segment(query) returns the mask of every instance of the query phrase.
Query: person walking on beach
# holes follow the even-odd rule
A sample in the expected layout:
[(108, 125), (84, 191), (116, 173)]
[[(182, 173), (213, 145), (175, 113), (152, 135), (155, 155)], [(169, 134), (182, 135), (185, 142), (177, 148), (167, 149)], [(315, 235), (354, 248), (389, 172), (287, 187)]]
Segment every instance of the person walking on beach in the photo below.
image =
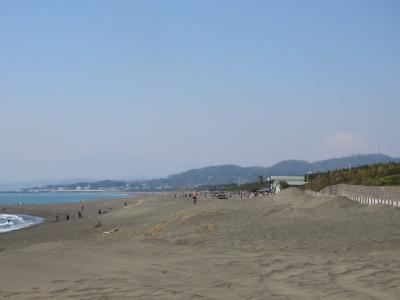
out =
[(99, 221), (96, 227), (100, 227), (103, 226), (102, 221), (102, 211), (100, 208), (98, 211)]
[(194, 192), (193, 195), (193, 204), (196, 205), (197, 201), (197, 192)]

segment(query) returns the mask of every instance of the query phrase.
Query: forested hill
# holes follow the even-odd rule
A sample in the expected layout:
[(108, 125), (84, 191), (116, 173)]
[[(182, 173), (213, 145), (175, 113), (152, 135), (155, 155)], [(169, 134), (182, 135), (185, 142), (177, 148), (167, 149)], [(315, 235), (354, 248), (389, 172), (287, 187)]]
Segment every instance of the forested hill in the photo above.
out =
[(282, 161), (270, 167), (242, 167), (234, 165), (227, 165), (211, 166), (187, 171), (171, 175), (163, 178), (139, 181), (118, 181), (110, 180), (91, 183), (85, 183), (83, 182), (72, 185), (66, 185), (60, 186), (66, 188), (74, 188), (78, 186), (89, 186), (92, 188), (100, 188), (104, 185), (105, 188), (116, 187), (122, 187), (137, 190), (157, 190), (189, 188), (197, 186), (214, 185), (251, 182), (257, 181), (258, 176), (268, 177), (273, 175), (277, 176), (282, 175), (302, 175), (309, 173), (322, 172), (332, 170), (352, 168), (359, 166), (393, 162), (400, 162), (400, 158), (393, 158), (389, 156), (380, 154), (373, 154), (369, 155), (357, 155), (346, 157), (336, 158), (314, 162), (313, 163), (301, 160), (288, 160)]
[(165, 178), (147, 181), (148, 185), (155, 186), (188, 187), (203, 185), (213, 185), (222, 184), (252, 182), (257, 181), (258, 176), (265, 176), (263, 177), (286, 175), (290, 176), (301, 175), (308, 173), (322, 172), (326, 171), (381, 163), (400, 162), (400, 158), (394, 158), (380, 154), (373, 154), (369, 155), (356, 155), (348, 157), (336, 158), (314, 162), (312, 163), (301, 160), (288, 160), (282, 161), (270, 167), (242, 167), (234, 165), (226, 165), (214, 166), (191, 170), (169, 176)]

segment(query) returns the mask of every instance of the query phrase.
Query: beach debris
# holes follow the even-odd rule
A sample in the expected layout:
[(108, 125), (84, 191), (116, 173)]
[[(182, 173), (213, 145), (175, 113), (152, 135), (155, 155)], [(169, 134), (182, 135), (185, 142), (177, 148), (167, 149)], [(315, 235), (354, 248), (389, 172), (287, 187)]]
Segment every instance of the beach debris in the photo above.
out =
[(140, 200), (133, 206), (136, 206), (145, 205), (145, 201), (144, 200)]
[(118, 230), (118, 228), (116, 228), (112, 229), (113, 230), (103, 232), (103, 234), (109, 234), (115, 232), (119, 231)]
[(149, 229), (149, 230), (144, 234), (146, 238), (155, 238), (161, 234), (161, 232), (165, 230), (169, 224), (170, 223), (166, 220), (165, 220), (161, 223), (157, 224)]
[(200, 227), (196, 229), (196, 231), (197, 233), (212, 232), (216, 230), (216, 224), (210, 223), (208, 223), (208, 224), (200, 226)]

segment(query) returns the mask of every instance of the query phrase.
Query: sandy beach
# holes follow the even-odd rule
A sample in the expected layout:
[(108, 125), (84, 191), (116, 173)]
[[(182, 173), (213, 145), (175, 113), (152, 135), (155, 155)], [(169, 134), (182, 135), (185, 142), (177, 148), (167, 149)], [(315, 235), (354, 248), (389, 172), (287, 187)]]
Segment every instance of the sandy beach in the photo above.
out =
[[(343, 198), (325, 199), (313, 198), (298, 190), (290, 189), (276, 195), (254, 198), (221, 200), (200, 198), (196, 207), (190, 198), (175, 198), (173, 194), (166, 196), (145, 196), (127, 200), (128, 206), (124, 208), (123, 199), (85, 203), (84, 218), (78, 220), (76, 212), (80, 209), (80, 204), (9, 207), (7, 213), (26, 213), (44, 217), (48, 221), (37, 226), (0, 235), (0, 298), (11, 299), (322, 299), (400, 299), (400, 209), (381, 206), (364, 206)], [(104, 210), (103, 227), (96, 228), (98, 208)], [(55, 222), (56, 214), (62, 216), (69, 212), (72, 220)]]

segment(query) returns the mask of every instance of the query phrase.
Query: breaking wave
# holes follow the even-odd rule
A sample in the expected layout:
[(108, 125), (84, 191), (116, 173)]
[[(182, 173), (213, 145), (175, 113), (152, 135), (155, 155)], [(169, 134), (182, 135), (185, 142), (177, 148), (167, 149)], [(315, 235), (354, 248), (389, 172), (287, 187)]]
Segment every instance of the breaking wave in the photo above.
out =
[(27, 227), (35, 225), (43, 222), (45, 220), (44, 219), (36, 216), (24, 215), (20, 214), (16, 215), (6, 214), (0, 214), (0, 233), (16, 230)]

